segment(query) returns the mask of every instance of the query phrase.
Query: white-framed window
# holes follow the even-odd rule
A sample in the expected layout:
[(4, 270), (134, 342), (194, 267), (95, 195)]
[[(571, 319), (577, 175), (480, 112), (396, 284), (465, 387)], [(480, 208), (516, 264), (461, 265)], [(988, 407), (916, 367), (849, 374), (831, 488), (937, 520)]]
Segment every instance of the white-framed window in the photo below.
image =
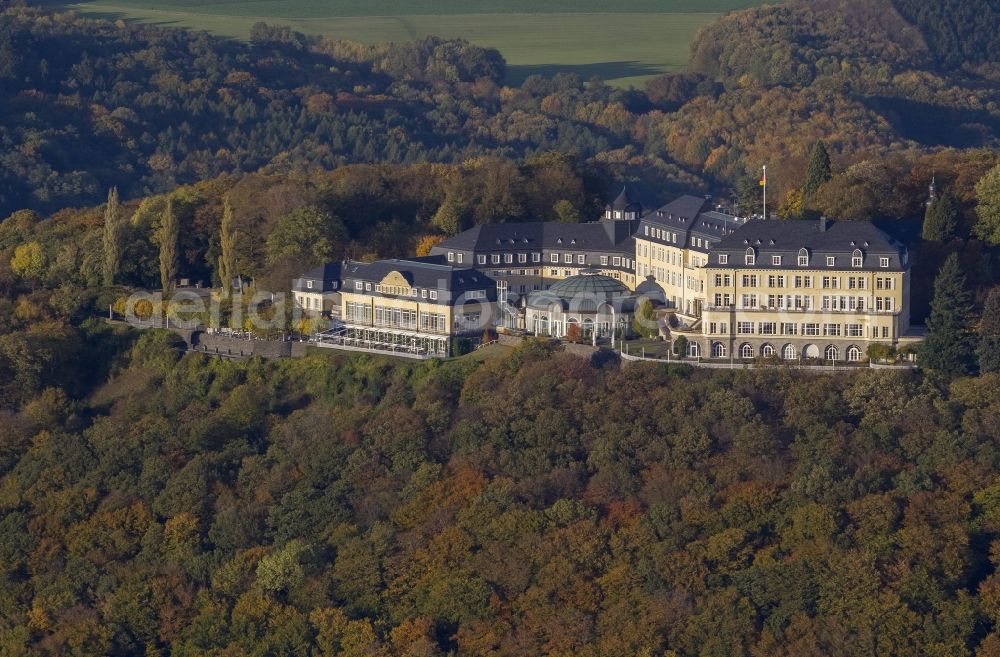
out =
[(355, 286), (355, 290), (362, 290), (363, 288), (363, 282), (361, 281), (355, 281), (354, 288)]
[(863, 325), (855, 323), (845, 325), (845, 335), (849, 337), (863, 337)]
[(839, 351), (835, 345), (829, 345), (825, 350), (824, 355), (826, 360), (833, 361), (838, 360), (839, 356)]
[(772, 265), (776, 266), (780, 266), (782, 262), (782, 256), (778, 255), (772, 255), (771, 262), (772, 260)]
[(604, 255), (603, 255), (601, 256), (600, 257), (600, 264), (603, 265), (608, 265), (608, 256)]
[(519, 253), (518, 256), (518, 262), (521, 263), (526, 263), (527, 261), (527, 254), (523, 253)]
[(737, 333), (741, 335), (752, 335), (754, 331), (754, 322), (741, 321), (737, 323)]
[(550, 261), (553, 263), (558, 263), (559, 261), (559, 256), (557, 253), (554, 253), (550, 254)]
[(371, 291), (372, 289), (372, 283), (370, 282), (365, 282), (365, 290), (367, 291)]
[(852, 255), (852, 267), (857, 268), (861, 268), (863, 265), (863, 253), (857, 248)]
[(541, 253), (533, 253), (532, 256), (532, 261), (533, 263), (537, 263), (541, 262)]
[(313, 289), (313, 281), (311, 280), (307, 280), (306, 283), (307, 288), (309, 289)]
[(438, 296), (438, 294), (436, 290), (430, 290), (429, 293), (429, 298), (432, 300), (437, 300)]
[(477, 255), (477, 260), (478, 264), (482, 265), (486, 264), (487, 259), (486, 255)]
[(726, 346), (721, 342), (716, 342), (712, 344), (711, 350), (711, 354), (712, 358), (725, 358), (727, 353)]
[(790, 344), (786, 344), (782, 350), (782, 358), (785, 360), (795, 360), (796, 356), (796, 352), (794, 346)]
[(613, 262), (613, 266), (621, 266), (621, 257), (613, 257), (612, 264)]
[(649, 234), (649, 226), (647, 225), (645, 226), (644, 227), (644, 235), (648, 236)]
[(746, 250), (745, 257), (745, 264), (749, 266), (755, 265), (755, 253), (752, 247)]
[(462, 262), (463, 264), (463, 254), (461, 253), (457, 253), (456, 256), (457, 263), (461, 264)]
[(578, 264), (582, 265), (585, 264), (585, 255), (581, 254), (577, 256), (577, 260)]
[(505, 254), (504, 255), (504, 262), (505, 264), (509, 264), (513, 263), (513, 254), (507, 253)]
[(809, 257), (808, 252), (805, 248), (801, 248), (798, 253), (797, 262), (798, 266), (808, 266)]
[(846, 352), (848, 362), (857, 362), (861, 361), (862, 357), (862, 352), (860, 348), (855, 345), (851, 345)]
[(827, 256), (826, 259), (826, 265), (830, 267), (831, 267), (835, 266), (836, 262), (836, 260), (835, 256)]
[(563, 260), (564, 264), (571, 264), (573, 260), (572, 259), (572, 254), (566, 253), (568, 254), (564, 254)]
[(766, 344), (761, 347), (761, 356), (765, 358), (769, 358), (774, 357), (776, 352), (774, 347), (770, 344)]
[(879, 259), (879, 263), (881, 268), (889, 268), (890, 258), (886, 257), (880, 257)]
[(500, 262), (500, 254), (492, 254), (491, 257), (491, 263), (494, 264), (499, 264)]
[(455, 256), (454, 252), (448, 252), (447, 254), (447, 258), (448, 262), (453, 262), (455, 258)]
[(728, 264), (728, 254), (719, 254), (718, 256), (718, 260), (719, 264)]
[(823, 335), (830, 337), (839, 337), (841, 333), (841, 328), (840, 324), (830, 323), (825, 323), (823, 326)]
[(803, 323), (803, 336), (820, 336), (820, 327), (819, 323)]
[(741, 347), (740, 353), (740, 357), (744, 359), (754, 359), (754, 350), (753, 346), (748, 343), (744, 343)]

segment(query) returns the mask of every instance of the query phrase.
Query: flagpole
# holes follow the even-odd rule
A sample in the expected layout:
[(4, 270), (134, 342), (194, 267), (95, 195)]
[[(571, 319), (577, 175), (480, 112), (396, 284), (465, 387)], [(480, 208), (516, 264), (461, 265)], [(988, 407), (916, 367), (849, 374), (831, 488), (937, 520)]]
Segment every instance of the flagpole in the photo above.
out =
[(768, 218), (766, 209), (767, 205), (766, 192), (767, 183), (766, 172), (766, 165), (763, 165), (763, 178), (762, 176), (763, 184), (763, 217), (765, 220)]

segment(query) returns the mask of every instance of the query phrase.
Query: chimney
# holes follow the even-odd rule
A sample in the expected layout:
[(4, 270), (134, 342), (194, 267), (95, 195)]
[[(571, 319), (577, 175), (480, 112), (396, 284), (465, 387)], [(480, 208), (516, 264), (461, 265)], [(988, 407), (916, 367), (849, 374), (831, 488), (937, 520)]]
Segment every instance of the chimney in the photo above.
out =
[(819, 221), (819, 232), (825, 232), (827, 229), (827, 218), (824, 216), (822, 216)]

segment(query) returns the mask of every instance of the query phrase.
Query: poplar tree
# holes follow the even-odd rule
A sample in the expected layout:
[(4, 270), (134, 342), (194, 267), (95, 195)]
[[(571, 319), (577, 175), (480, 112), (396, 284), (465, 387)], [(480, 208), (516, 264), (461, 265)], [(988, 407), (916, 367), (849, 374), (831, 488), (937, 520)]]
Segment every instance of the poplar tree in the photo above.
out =
[(986, 300), (980, 325), (980, 333), (977, 354), (980, 371), (984, 373), (989, 372), (1000, 372), (1000, 285), (991, 289)]
[(124, 226), (120, 209), (117, 188), (113, 186), (109, 191), (104, 217), (103, 243), (104, 257), (102, 269), (104, 286), (112, 286), (119, 272), (122, 246), (122, 235)]
[(957, 235), (959, 214), (957, 206), (950, 194), (946, 193), (932, 200), (927, 208), (923, 225), (922, 238), (929, 241), (944, 242), (952, 240)]
[(218, 263), (218, 271), (222, 286), (222, 294), (225, 299), (230, 295), (232, 282), (236, 268), (236, 232), (235, 232), (232, 207), (227, 195), (224, 199), (223, 213), (220, 234), (221, 253)]
[(830, 157), (825, 145), (823, 141), (817, 141), (812, 150), (810, 160), (806, 172), (805, 182), (802, 190), (803, 198), (803, 202), (807, 201), (819, 188), (822, 184), (828, 181), (832, 177)]
[(970, 372), (974, 363), (975, 349), (974, 337), (970, 330), (972, 309), (971, 296), (966, 287), (966, 279), (961, 271), (957, 255), (953, 253), (945, 261), (934, 282), (934, 295), (931, 305), (931, 312), (927, 322), (928, 332), (920, 351), (921, 364), (930, 369), (953, 375), (964, 375)]
[(178, 239), (179, 231), (177, 219), (173, 211), (172, 200), (168, 198), (161, 222), (158, 234), (161, 287), (164, 292), (172, 291), (178, 268)]

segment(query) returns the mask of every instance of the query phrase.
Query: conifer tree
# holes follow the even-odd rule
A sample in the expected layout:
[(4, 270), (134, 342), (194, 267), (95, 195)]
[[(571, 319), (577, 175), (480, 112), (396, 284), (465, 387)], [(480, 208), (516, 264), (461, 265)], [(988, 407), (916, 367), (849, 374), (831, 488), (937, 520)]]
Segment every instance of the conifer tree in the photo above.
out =
[(1000, 372), (1000, 285), (991, 289), (986, 300), (980, 325), (980, 333), (977, 351), (980, 372)]
[(966, 278), (961, 271), (957, 255), (953, 253), (945, 261), (934, 282), (934, 295), (931, 305), (931, 313), (927, 321), (928, 333), (920, 351), (921, 363), (927, 368), (950, 374), (961, 375), (969, 373), (974, 362), (975, 341), (970, 329), (972, 306), (970, 293), (966, 288)]
[(220, 233), (220, 239), (221, 253), (218, 264), (218, 272), (221, 280), (223, 297), (227, 299), (231, 290), (232, 280), (235, 275), (236, 265), (236, 232), (234, 227), (233, 212), (228, 196), (224, 200), (223, 214)]
[(122, 236), (124, 226), (116, 187), (112, 187), (109, 191), (104, 217), (103, 244), (104, 257), (102, 265), (103, 282), (105, 286), (113, 285), (119, 272), (122, 246)]
[(802, 192), (803, 196), (803, 202), (806, 202), (819, 188), (824, 183), (828, 181), (832, 177), (830, 157), (825, 145), (823, 141), (817, 141), (812, 150), (810, 160), (807, 168), (805, 181)]
[(173, 210), (172, 200), (168, 198), (158, 233), (161, 287), (164, 292), (172, 291), (177, 274), (178, 262), (177, 246), (179, 229), (177, 220)]
[(959, 213), (955, 202), (950, 194), (946, 193), (933, 199), (926, 209), (922, 235), (924, 240), (940, 242), (950, 241), (956, 237), (958, 228)]

